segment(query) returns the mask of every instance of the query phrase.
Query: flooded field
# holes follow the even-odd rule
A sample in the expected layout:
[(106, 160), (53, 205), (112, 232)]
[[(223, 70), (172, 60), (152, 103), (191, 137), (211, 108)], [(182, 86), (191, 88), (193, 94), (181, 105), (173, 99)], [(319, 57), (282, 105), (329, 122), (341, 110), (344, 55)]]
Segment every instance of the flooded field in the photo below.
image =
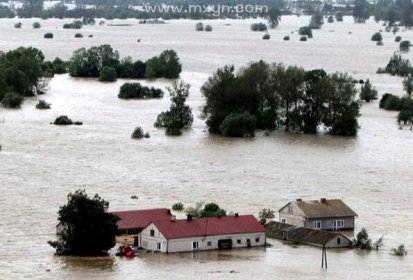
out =
[[(314, 39), (300, 43), (296, 29), (308, 23), (309, 17), (285, 16), (276, 30), (270, 30), (271, 40), (263, 42), (261, 33), (249, 31), (252, 20), (203, 21), (212, 25), (214, 32), (194, 32), (195, 21), (172, 21), (164, 25), (138, 25), (137, 20), (127, 20), (133, 26), (86, 26), (80, 31), (86, 38), (76, 40), (73, 35), (79, 30), (62, 30), (62, 24), (71, 20), (41, 20), (42, 29), (31, 29), (32, 20), (0, 20), (0, 50), (4, 51), (21, 46), (33, 46), (41, 49), (49, 60), (57, 56), (66, 59), (78, 48), (110, 43), (122, 55), (144, 60), (170, 47), (177, 51), (183, 65), (182, 78), (192, 85), (189, 103), (196, 117), (192, 128), (179, 137), (166, 137), (163, 131), (152, 127), (157, 115), (169, 106), (168, 95), (160, 100), (125, 101), (117, 98), (118, 91), (125, 79), (110, 84), (86, 79), (74, 79), (66, 75), (56, 75), (49, 83), (47, 94), (40, 97), (53, 105), (52, 109), (43, 112), (34, 108), (39, 97), (25, 100), (20, 110), (0, 109), (0, 268), (0, 279), (58, 279), (169, 279), (177, 277), (181, 279), (357, 279), (413, 279), (413, 172), (413, 131), (399, 130), (395, 118), (397, 113), (380, 110), (377, 101), (362, 106), (360, 121), (361, 128), (356, 138), (346, 138), (323, 135), (301, 135), (277, 131), (266, 137), (259, 131), (254, 139), (227, 139), (207, 134), (205, 123), (198, 117), (203, 100), (199, 89), (213, 71), (228, 63), (238, 67), (257, 59), (303, 66), (307, 69), (323, 68), (330, 72), (337, 71), (347, 72), (358, 79), (370, 78), (381, 94), (388, 92), (403, 95), (402, 78), (374, 74), (378, 67), (384, 67), (398, 46), (392, 33), (383, 32), (384, 46), (378, 46), (370, 40), (372, 34), (385, 28), (371, 20), (367, 24), (357, 25), (348, 16), (343, 23), (325, 24), (322, 29), (314, 32)], [(328, 251), (328, 271), (321, 269), (321, 250), (305, 246), (294, 248), (273, 240), (268, 240), (273, 246), (268, 248), (174, 255), (145, 254), (131, 261), (114, 257), (85, 259), (53, 256), (53, 250), (46, 242), (54, 238), (58, 207), (66, 202), (66, 194), (79, 188), (86, 189), (89, 194), (97, 193), (110, 202), (110, 210), (123, 210), (136, 208), (167, 207), (178, 201), (193, 205), (198, 201), (214, 201), (229, 211), (257, 214), (263, 207), (277, 209), (299, 196), (304, 199), (341, 198), (358, 213), (357, 228), (366, 227), (374, 239), (384, 235), (384, 248), (378, 252), (365, 253), (351, 250)], [(66, 115), (85, 124), (80, 127), (57, 127), (49, 124), (56, 116)], [(139, 141), (129, 139), (133, 129), (138, 125), (150, 132), (152, 138)], [(404, 242), (410, 254), (404, 258), (393, 257), (388, 250)], [(158, 80), (144, 83), (166, 88), (171, 81)], [(413, 31), (400, 31), (402, 39), (413, 40)], [(45, 32), (54, 32), (54, 40), (42, 39)], [(12, 28), (17, 21), (24, 23), (22, 29)], [(292, 41), (281, 40), (288, 33)], [(413, 51), (405, 56), (413, 60)], [(107, 21), (107, 23), (122, 23), (126, 21)], [(137, 194), (138, 200), (130, 199)]]

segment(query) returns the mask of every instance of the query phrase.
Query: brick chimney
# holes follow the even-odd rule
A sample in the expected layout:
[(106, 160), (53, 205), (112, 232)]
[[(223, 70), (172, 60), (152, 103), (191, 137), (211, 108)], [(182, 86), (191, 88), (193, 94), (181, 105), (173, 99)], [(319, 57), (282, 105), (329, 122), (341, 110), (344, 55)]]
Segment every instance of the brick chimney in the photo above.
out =
[(296, 198), (297, 203), (298, 202), (301, 202), (302, 200), (302, 198)]
[(327, 203), (327, 199), (325, 198), (321, 198), (320, 201), (321, 203), (326, 204)]

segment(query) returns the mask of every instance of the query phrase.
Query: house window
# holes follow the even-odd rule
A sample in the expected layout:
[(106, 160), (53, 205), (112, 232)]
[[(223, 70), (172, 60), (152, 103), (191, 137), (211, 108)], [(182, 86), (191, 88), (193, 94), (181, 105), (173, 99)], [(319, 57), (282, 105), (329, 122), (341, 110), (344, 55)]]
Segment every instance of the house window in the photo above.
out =
[(237, 239), (237, 244), (241, 244), (241, 239)]
[(161, 250), (161, 243), (159, 242), (157, 242), (157, 250)]
[(340, 245), (341, 243), (341, 239), (339, 238), (337, 238), (337, 245)]
[(314, 221), (313, 224), (313, 228), (316, 229), (321, 229), (321, 221)]
[(195, 250), (199, 248), (199, 243), (197, 241), (193, 241), (192, 243), (192, 247), (194, 251)]
[(208, 241), (207, 244), (208, 247), (212, 246), (212, 242), (210, 241)]
[(286, 219), (285, 218), (281, 218), (281, 223), (286, 223)]
[(155, 232), (152, 228), (150, 231), (150, 236), (154, 236), (155, 234)]
[(259, 243), (260, 242), (260, 238), (258, 237), (256, 237), (255, 240), (256, 243)]
[(344, 220), (335, 220), (334, 223), (333, 222), (335, 228), (343, 228), (344, 226)]
[(290, 205), (288, 207), (288, 212), (291, 213), (293, 212), (293, 207), (294, 206)]

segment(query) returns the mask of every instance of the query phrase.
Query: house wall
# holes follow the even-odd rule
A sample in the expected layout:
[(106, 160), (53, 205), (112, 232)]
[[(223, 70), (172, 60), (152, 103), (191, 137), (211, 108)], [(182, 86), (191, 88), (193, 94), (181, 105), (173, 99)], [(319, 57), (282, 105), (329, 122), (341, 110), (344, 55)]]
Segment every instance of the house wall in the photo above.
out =
[(354, 228), (355, 221), (354, 217), (336, 217), (334, 218), (311, 219), (307, 219), (304, 224), (304, 227), (309, 228), (314, 228), (314, 222), (317, 221), (321, 221), (321, 229), (324, 230), (338, 230), (334, 228), (334, 221), (337, 220), (343, 220), (344, 222), (344, 227), (340, 228), (337, 229), (340, 230), (353, 230)]
[[(351, 243), (351, 241), (343, 236), (339, 235), (338, 236), (334, 238), (329, 242), (326, 245), (327, 248), (341, 248), (350, 247)], [(338, 242), (338, 238), (339, 240), (341, 242)]]
[[(164, 237), (154, 225), (153, 223), (141, 231), (138, 237), (139, 239), (139, 246), (147, 250), (156, 251), (167, 252), (167, 242), (165, 238)], [(162, 249), (158, 250), (157, 244), (161, 242), (161, 248)], [(154, 236), (150, 235), (151, 230), (154, 230)]]
[[(247, 239), (250, 239), (251, 243), (251, 247), (260, 246), (264, 246), (266, 242), (265, 233), (254, 233), (231, 235), (210, 236), (204, 237), (183, 238), (166, 240), (165, 238), (153, 224), (151, 224), (140, 233), (139, 236), (140, 246), (146, 250), (159, 251), (165, 253), (196, 251), (218, 249), (218, 241), (222, 239), (232, 239), (232, 248), (247, 247)], [(193, 249), (193, 243), (194, 241), (198, 242), (198, 249)], [(149, 235), (152, 228), (154, 231), (154, 236)], [(161, 245), (161, 249), (156, 248), (159, 242)], [(209, 240), (211, 243), (210, 247), (208, 244)], [(257, 243), (256, 238), (260, 238)], [(236, 242), (240, 239), (241, 243)]]
[[(296, 226), (300, 226), (304, 227), (305, 221), (303, 214), (293, 203), (289, 203), (288, 205), (279, 211), (279, 222), (282, 222), (282, 219), (286, 219), (285, 223)], [(292, 212), (289, 211), (289, 207), (287, 206), (292, 206)]]
[[(172, 239), (168, 241), (168, 253), (181, 252), (196, 251), (207, 250), (211, 250), (218, 249), (218, 241), (225, 239), (232, 239), (232, 248), (238, 248), (247, 247), (247, 239), (251, 239), (250, 240), (251, 247), (264, 246), (266, 242), (265, 233), (251, 233), (247, 234), (227, 235), (200, 237), (188, 238)], [(192, 246), (194, 241), (198, 242), (198, 249), (193, 249)], [(211, 242), (210, 246), (207, 242)], [(257, 242), (256, 238), (260, 239)], [(237, 241), (240, 240), (240, 243)]]

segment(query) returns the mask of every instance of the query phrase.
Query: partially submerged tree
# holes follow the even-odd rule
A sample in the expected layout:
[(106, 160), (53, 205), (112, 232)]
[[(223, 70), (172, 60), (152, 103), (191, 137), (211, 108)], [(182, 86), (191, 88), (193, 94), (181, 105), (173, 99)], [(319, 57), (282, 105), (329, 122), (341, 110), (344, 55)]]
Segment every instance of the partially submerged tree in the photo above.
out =
[(380, 32), (376, 32), (371, 38), (372, 41), (381, 41), (383, 40), (382, 35)]
[(166, 135), (180, 135), (183, 128), (188, 128), (192, 125), (193, 119), (192, 111), (190, 107), (186, 104), (186, 100), (189, 96), (190, 85), (185, 83), (184, 81), (174, 81), (171, 88), (168, 88), (171, 98), (171, 102), (170, 109), (158, 115), (157, 119), (154, 125), (159, 128), (166, 128)]
[(405, 248), (404, 244), (399, 245), (397, 248), (392, 248), (390, 252), (392, 255), (399, 256), (406, 256), (407, 254), (407, 250)]
[(352, 247), (358, 249), (370, 251), (373, 250), (379, 250), (383, 245), (383, 239), (382, 237), (377, 240), (378, 241), (373, 242), (371, 238), (369, 236), (366, 229), (364, 228), (363, 227), (359, 233), (358, 232), (355, 239), (353, 240)]
[(268, 220), (273, 219), (275, 216), (275, 211), (269, 208), (263, 208), (261, 211), (260, 209), (259, 216), (261, 224), (266, 224)]
[(69, 193), (67, 204), (63, 205), (58, 212), (58, 218), (63, 230), (57, 241), (49, 241), (48, 243), (55, 249), (57, 255), (94, 256), (107, 255), (107, 251), (115, 246), (115, 239), (118, 229), (117, 225), (118, 217), (108, 212), (109, 203), (96, 194), (93, 198), (88, 197), (84, 190), (78, 190), (74, 193)]
[(271, 8), (268, 12), (267, 17), (266, 15), (270, 28), (276, 28), (279, 24), (280, 20), (281, 22), (281, 17), (282, 13), (281, 13), (280, 9), (276, 8)]
[(353, 16), (356, 23), (365, 23), (366, 20), (369, 19), (370, 15), (369, 8), (369, 3), (366, 1), (368, 0), (355, 0), (354, 5), (353, 12)]
[(400, 42), (399, 47), (400, 51), (403, 52), (408, 52), (410, 49), (411, 44), (410, 41), (406, 41), (408, 40)]
[(368, 78), (361, 88), (360, 96), (361, 100), (363, 100), (367, 102), (370, 102), (377, 99), (377, 91)]
[(411, 74), (407, 76), (403, 81), (403, 87), (407, 94), (407, 95), (411, 96), (412, 95), (413, 87), (413, 75)]

